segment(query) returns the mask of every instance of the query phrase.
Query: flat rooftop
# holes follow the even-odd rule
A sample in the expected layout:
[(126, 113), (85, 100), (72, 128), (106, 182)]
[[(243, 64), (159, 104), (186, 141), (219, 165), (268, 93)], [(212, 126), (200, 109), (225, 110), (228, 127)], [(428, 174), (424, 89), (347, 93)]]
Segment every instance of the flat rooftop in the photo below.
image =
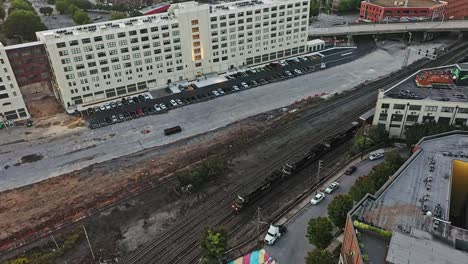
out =
[[(404, 7), (406, 1), (402, 0), (371, 0), (370, 3), (380, 6), (387, 7)], [(439, 1), (425, 0), (408, 0), (407, 7), (421, 7), (426, 8), (434, 6), (441, 4)]]
[(213, 13), (228, 12), (234, 10), (243, 9), (251, 11), (253, 11), (252, 9), (256, 7), (262, 7), (260, 6), (276, 3), (282, 3), (286, 5), (290, 1), (280, 0), (218, 0), (210, 4), (211, 6), (211, 12)]
[[(455, 102), (468, 102), (468, 86), (458, 86), (454, 84), (447, 86), (439, 86), (435, 84), (433, 88), (419, 87), (416, 83), (416, 76), (423, 71), (433, 72), (450, 71), (455, 71), (458, 65), (451, 65), (440, 67), (420, 70), (398, 84), (385, 91), (384, 97), (390, 98), (401, 99), (424, 100), (446, 101)], [(466, 64), (460, 64), (459, 68), (467, 68)]]
[[(418, 150), (410, 158), (374, 196), (368, 195), (356, 205), (350, 213), (352, 218), (384, 229), (394, 231), (394, 237), (392, 237), (386, 259), (391, 263), (410, 263), (414, 264), (443, 263), (451, 264), (462, 263), (468, 263), (468, 253), (457, 250), (449, 243), (457, 238), (465, 241), (467, 237), (467, 230), (451, 226), (449, 222), (449, 216), (453, 161), (457, 160), (468, 162), (468, 132), (457, 131), (426, 138), (418, 144)], [(442, 261), (435, 261), (445, 255), (459, 256), (460, 258), (448, 257)], [(438, 228), (434, 228), (434, 220), (440, 221)], [(430, 254), (434, 255), (434, 259), (428, 260)], [(429, 170), (432, 163), (434, 167), (433, 171)], [(420, 254), (423, 256), (426, 250), (426, 256), (420, 258)], [(431, 212), (430, 216), (425, 212)]]

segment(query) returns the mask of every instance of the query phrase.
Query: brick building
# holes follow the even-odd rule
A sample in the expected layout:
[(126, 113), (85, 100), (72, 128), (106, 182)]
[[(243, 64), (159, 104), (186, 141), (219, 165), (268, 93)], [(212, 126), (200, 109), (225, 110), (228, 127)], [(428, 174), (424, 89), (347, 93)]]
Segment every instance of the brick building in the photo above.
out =
[(439, 20), (444, 18), (449, 19), (446, 16), (447, 2), (442, 1), (422, 0), (370, 0), (366, 1), (361, 1), (360, 18), (365, 21), (376, 22), (396, 22), (400, 21), (404, 22), (408, 21)]
[(42, 82), (51, 81), (52, 76), (50, 66), (45, 48), (43, 44), (39, 42), (32, 42), (23, 44), (4, 47), (19, 86), (22, 87), (30, 84)]
[(448, 4), (447, 11), (447, 17), (451, 19), (464, 19), (468, 17), (468, 1), (466, 0), (444, 0), (449, 3)]

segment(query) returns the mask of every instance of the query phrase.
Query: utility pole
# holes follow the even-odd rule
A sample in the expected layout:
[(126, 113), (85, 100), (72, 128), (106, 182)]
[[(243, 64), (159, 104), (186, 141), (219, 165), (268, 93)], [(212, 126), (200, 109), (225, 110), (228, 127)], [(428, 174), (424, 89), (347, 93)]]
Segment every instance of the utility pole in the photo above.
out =
[(90, 242), (86, 229), (84, 225), (82, 225), (87, 241), (91, 254), (93, 258), (94, 261), (95, 257), (91, 244), (90, 243)]
[(323, 163), (323, 161), (321, 160), (319, 160), (318, 163), (317, 179), (316, 184), (315, 193), (316, 195), (318, 191), (318, 187), (320, 176), (320, 171), (322, 167)]
[(53, 235), (52, 233), (51, 236), (51, 237), (53, 241), (56, 246), (57, 249), (59, 249), (59, 248), (58, 244)]

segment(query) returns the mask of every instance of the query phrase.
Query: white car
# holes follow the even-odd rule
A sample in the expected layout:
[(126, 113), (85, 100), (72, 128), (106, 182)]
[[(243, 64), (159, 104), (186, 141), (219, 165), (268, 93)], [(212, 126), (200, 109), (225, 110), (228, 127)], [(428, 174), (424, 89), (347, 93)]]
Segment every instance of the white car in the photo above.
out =
[(324, 193), (320, 192), (318, 193), (311, 199), (311, 203), (312, 205), (316, 205), (322, 201), (324, 199), (325, 195)]
[(103, 111), (107, 110), (106, 109), (105, 106), (100, 106), (100, 110)]
[(177, 106), (178, 105), (176, 101), (174, 100), (170, 100), (170, 102), (173, 106)]
[(297, 74), (302, 74), (302, 71), (298, 69), (294, 69), (294, 72)]
[(382, 153), (373, 153), (375, 154), (370, 154), (369, 157), (370, 160), (376, 160), (384, 157), (384, 154)]
[(334, 182), (332, 183), (325, 189), (325, 193), (331, 194), (329, 193), (331, 193), (339, 187), (339, 183), (338, 182)]
[(160, 110), (161, 112), (161, 108), (160, 105), (156, 104), (154, 106), (155, 110), (159, 112)]
[(108, 104), (105, 104), (104, 106), (106, 110), (110, 110), (111, 108), (112, 107)]
[(143, 94), (143, 95), (145, 99), (146, 100), (151, 99), (149, 95), (147, 94)]
[(219, 87), (218, 91), (221, 95), (226, 93), (220, 88)]
[(216, 96), (219, 96), (221, 94), (217, 93), (219, 92), (215, 90), (211, 92)]
[(242, 82), (241, 85), (243, 88), (247, 88), (250, 87), (246, 84), (248, 83)]
[(239, 87), (235, 85), (232, 87), (232, 88), (237, 91), (239, 90)]
[(278, 63), (282, 66), (283, 66), (283, 67), (288, 65), (289, 64), (285, 61), (283, 60)]
[(289, 71), (285, 71), (285, 74), (288, 76), (292, 76), (292, 73)]
[(167, 109), (166, 105), (162, 103), (161, 102), (160, 106), (162, 110), (163, 110)]
[(183, 103), (180, 99), (176, 99), (177, 103), (177, 104), (182, 105), (183, 105)]

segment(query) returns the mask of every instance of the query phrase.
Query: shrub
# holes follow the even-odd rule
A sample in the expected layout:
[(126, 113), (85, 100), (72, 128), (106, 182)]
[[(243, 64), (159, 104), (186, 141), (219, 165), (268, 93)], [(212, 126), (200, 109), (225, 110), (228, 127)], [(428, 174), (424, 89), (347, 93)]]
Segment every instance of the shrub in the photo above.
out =
[(386, 239), (388, 239), (392, 237), (392, 231), (385, 230), (380, 228), (363, 223), (356, 220), (353, 222), (355, 227), (359, 229), (369, 231)]

